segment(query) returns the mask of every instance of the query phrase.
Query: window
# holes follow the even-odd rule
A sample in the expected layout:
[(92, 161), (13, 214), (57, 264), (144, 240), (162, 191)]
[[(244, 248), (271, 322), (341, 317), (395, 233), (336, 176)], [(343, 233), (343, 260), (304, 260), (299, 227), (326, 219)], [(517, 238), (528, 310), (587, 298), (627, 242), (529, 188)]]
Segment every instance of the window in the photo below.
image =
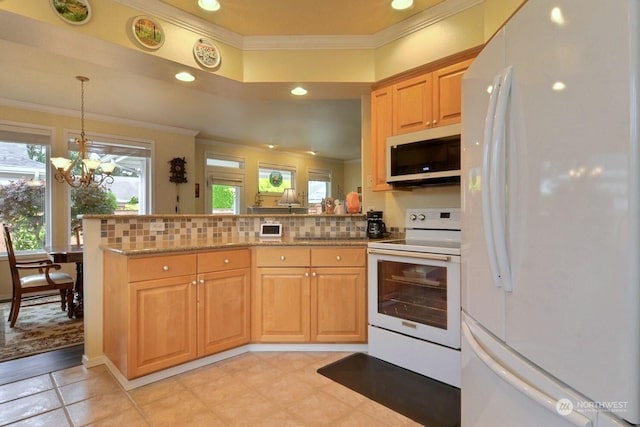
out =
[(331, 195), (331, 172), (328, 170), (318, 170), (310, 169), (308, 173), (308, 200), (310, 204), (320, 204), (323, 198), (330, 197)]
[(285, 188), (295, 188), (295, 167), (276, 165), (272, 165), (264, 163), (259, 163), (258, 184), (258, 191), (261, 193), (282, 194)]
[(243, 201), (244, 182), (245, 178), (244, 167), (244, 159), (207, 152), (206, 155), (206, 180), (208, 189), (207, 196), (205, 200), (208, 213), (217, 214), (240, 214), (244, 210)]
[[(51, 131), (44, 128), (34, 128), (6, 123), (0, 123), (0, 222), (11, 225), (13, 244), (16, 252), (34, 251), (41, 250), (48, 240), (49, 196), (49, 190), (46, 179), (49, 160), (50, 137)], [(4, 239), (0, 239), (0, 250), (5, 253)]]
[[(92, 158), (99, 159), (103, 162), (113, 162), (117, 166), (112, 175), (114, 179), (113, 183), (107, 184), (103, 187), (75, 188), (71, 190), (71, 229), (82, 222), (78, 215), (87, 214), (145, 214), (150, 213), (151, 203), (150, 179), (151, 175), (151, 152), (152, 146), (150, 142), (130, 140), (104, 135), (89, 136), (90, 142), (87, 147), (87, 156)], [(69, 139), (69, 146), (70, 158), (74, 158), (79, 155), (76, 149), (75, 139), (78, 135), (70, 134)]]

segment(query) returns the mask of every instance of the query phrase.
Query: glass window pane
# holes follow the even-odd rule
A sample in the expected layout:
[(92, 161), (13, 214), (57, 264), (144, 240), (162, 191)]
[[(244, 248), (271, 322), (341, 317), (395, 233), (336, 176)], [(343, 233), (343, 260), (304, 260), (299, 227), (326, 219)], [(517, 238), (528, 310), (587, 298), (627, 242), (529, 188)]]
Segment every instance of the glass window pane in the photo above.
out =
[[(12, 230), (12, 243), (16, 251), (26, 251), (42, 249), (46, 243), (47, 210), (46, 205), (47, 196), (46, 167), (48, 145), (30, 144), (0, 141), (0, 220), (4, 223), (9, 224)], [(7, 252), (2, 239), (1, 250)]]
[(287, 188), (296, 188), (293, 186), (294, 180), (294, 172), (291, 170), (260, 167), (259, 170), (259, 177), (258, 190), (262, 193), (282, 193)]
[(211, 199), (212, 201), (211, 214), (240, 214), (240, 196), (241, 192), (239, 186), (220, 184), (214, 184), (211, 186), (212, 190)]

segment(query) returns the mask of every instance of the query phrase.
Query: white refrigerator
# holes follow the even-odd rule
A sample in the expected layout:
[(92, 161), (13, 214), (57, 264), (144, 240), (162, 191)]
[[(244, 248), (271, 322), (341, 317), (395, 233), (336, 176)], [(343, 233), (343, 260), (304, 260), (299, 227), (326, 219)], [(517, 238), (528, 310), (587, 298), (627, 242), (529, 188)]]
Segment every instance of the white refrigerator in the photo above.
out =
[(639, 0), (528, 0), (486, 46), (463, 77), (462, 177), (462, 426), (610, 426), (640, 424), (640, 143)]

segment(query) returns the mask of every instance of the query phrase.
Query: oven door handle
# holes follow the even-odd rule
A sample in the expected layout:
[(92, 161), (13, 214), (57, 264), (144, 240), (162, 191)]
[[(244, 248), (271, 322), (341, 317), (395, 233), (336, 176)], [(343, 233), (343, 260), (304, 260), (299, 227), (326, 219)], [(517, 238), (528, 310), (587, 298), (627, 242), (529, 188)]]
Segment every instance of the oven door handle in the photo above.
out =
[(368, 251), (369, 254), (384, 255), (389, 255), (406, 257), (413, 258), (432, 260), (442, 261), (446, 262), (450, 261), (451, 256), (426, 253), (422, 253), (405, 251), (397, 251), (389, 250), (375, 249), (369, 248)]

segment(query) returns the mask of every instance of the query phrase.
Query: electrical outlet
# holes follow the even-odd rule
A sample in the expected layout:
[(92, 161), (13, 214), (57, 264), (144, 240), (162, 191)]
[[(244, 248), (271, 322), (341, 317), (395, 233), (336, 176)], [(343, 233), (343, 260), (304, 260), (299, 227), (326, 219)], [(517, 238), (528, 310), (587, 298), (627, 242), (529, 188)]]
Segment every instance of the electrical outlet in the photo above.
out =
[(151, 222), (149, 227), (150, 231), (164, 231), (165, 229), (165, 223), (163, 222)]

